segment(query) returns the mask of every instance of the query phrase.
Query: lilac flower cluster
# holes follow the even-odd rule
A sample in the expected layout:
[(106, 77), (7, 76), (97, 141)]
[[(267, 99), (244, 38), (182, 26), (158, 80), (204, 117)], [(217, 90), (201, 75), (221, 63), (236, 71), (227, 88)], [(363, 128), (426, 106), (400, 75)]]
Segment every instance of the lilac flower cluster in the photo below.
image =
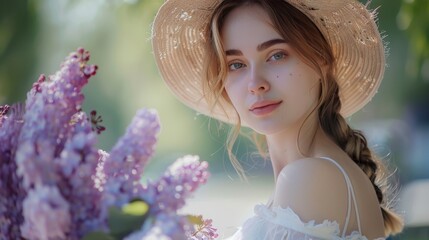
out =
[(193, 232), (189, 239), (194, 240), (208, 240), (218, 238), (217, 229), (212, 226), (212, 221), (211, 219), (207, 219), (202, 221), (202, 223), (198, 225), (196, 231)]
[(60, 71), (49, 77), (41, 76), (27, 95), (26, 103), (13, 105), (9, 114), (2, 108), (0, 135), (1, 148), (0, 157), (0, 165), (2, 170), (0, 185), (6, 185), (0, 189), (8, 192), (1, 196), (7, 196), (0, 205), (2, 222), (5, 222), (0, 233), (1, 239), (80, 239), (86, 232), (98, 229), (105, 229), (105, 220), (98, 203), (101, 199), (102, 193), (94, 190), (92, 182), (92, 174), (97, 166), (98, 156), (95, 133), (91, 130), (92, 124), (81, 110), (84, 97), (81, 91), (91, 76), (95, 75), (97, 67), (93, 65), (87, 65), (89, 58), (89, 53), (83, 49), (79, 49), (70, 55), (62, 65)]
[(14, 159), (17, 143), (18, 136), (22, 125), (22, 120), (17, 106), (10, 107), (6, 105), (0, 108), (0, 180), (0, 240), (11, 239), (20, 239), (21, 236), (19, 226), (23, 223), (22, 208), (22, 202), (25, 197), (25, 192), (22, 183), (22, 177), (17, 175), (17, 165)]
[(86, 64), (89, 60), (89, 53), (82, 48), (69, 55), (57, 73), (49, 77), (41, 76), (27, 95), (26, 103), (0, 107), (0, 197), (0, 240), (7, 239), (82, 239), (86, 234), (96, 231), (109, 233), (109, 208), (113, 206), (121, 207), (134, 199), (143, 199), (149, 206), (146, 220), (140, 230), (129, 235), (128, 239), (149, 239), (156, 235), (160, 239), (212, 239), (216, 237), (215, 229), (206, 221), (196, 227), (187, 216), (177, 214), (177, 210), (184, 206), (185, 201), (198, 186), (206, 182), (208, 177), (207, 163), (199, 161), (197, 157), (187, 156), (176, 161), (159, 180), (143, 185), (140, 181), (145, 166), (153, 154), (160, 126), (157, 114), (154, 110), (143, 109), (138, 112), (124, 135), (109, 153), (96, 148), (97, 134), (106, 129), (100, 125), (102, 120), (93, 110), (89, 117), (81, 110), (84, 97), (81, 91), (91, 77), (96, 74), (97, 66)]
[(138, 111), (132, 122), (127, 129), (126, 133), (116, 144), (111, 151), (109, 156), (105, 160), (103, 165), (104, 174), (102, 184), (104, 181), (104, 190), (107, 196), (107, 205), (112, 205), (121, 206), (132, 199), (140, 196), (142, 192), (142, 185), (140, 182), (144, 167), (154, 152), (154, 148), (157, 140), (156, 136), (160, 128), (158, 117), (155, 111), (143, 109)]
[(202, 234), (197, 235), (196, 232), (200, 230), (212, 233), (212, 236), (216, 236), (216, 229), (204, 227), (204, 230), (200, 229), (195, 229), (188, 221), (188, 216), (176, 215), (177, 211), (185, 205), (185, 200), (197, 189), (200, 184), (204, 184), (210, 175), (207, 170), (208, 166), (207, 162), (200, 162), (198, 157), (188, 155), (175, 161), (167, 170), (160, 179), (154, 182), (150, 182), (143, 187), (143, 191), (141, 195), (144, 201), (150, 205), (149, 214), (150, 218), (146, 221), (141, 230), (126, 238), (128, 240), (139, 240), (144, 236), (148, 239), (206, 239), (208, 238), (201, 238)]
[(147, 184), (144, 189), (144, 200), (152, 206), (150, 210), (152, 213), (156, 214), (160, 212), (174, 212), (176, 211), (185, 205), (185, 201), (197, 188), (201, 184), (205, 183), (207, 180), (209, 175), (207, 170), (208, 166), (207, 162), (200, 162), (198, 157), (189, 155), (179, 159), (169, 167), (162, 177), (156, 182)]

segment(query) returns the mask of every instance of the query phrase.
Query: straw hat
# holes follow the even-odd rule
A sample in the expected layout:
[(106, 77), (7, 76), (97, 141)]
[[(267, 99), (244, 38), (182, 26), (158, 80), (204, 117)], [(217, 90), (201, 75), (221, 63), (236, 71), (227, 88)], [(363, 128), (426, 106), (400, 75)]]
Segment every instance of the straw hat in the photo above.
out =
[[(383, 42), (376, 25), (374, 13), (367, 10), (366, 6), (355, 0), (285, 0), (305, 14), (315, 23), (331, 46), (337, 62), (337, 79), (339, 86), (342, 105), (341, 113), (344, 117), (348, 117), (366, 105), (376, 93), (383, 77), (385, 65), (385, 56)], [(170, 89), (182, 102), (201, 113), (226, 122), (235, 123), (237, 119), (236, 113), (230, 104), (218, 104), (211, 109), (204, 98), (202, 83), (205, 77), (203, 70), (203, 61), (205, 53), (205, 44), (208, 44), (205, 34), (213, 10), (221, 0), (167, 0), (158, 11), (153, 26), (152, 44), (156, 60), (160, 73)]]

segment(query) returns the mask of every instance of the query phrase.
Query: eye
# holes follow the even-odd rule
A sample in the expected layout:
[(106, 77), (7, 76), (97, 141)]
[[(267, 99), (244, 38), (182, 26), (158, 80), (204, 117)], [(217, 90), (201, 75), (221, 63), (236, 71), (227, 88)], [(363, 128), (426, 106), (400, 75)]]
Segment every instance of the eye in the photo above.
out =
[(245, 66), (245, 64), (239, 62), (236, 62), (229, 64), (228, 67), (230, 71), (235, 71)]
[(269, 58), (269, 61), (278, 61), (283, 59), (288, 55), (284, 52), (278, 52), (274, 54)]

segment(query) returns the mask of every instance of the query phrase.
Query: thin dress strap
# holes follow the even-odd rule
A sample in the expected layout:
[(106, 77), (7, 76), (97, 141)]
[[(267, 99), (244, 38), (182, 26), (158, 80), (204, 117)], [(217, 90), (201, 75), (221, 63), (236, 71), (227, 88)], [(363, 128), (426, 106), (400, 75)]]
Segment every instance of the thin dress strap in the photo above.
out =
[(329, 161), (335, 164), (340, 170), (343, 174), (346, 182), (348, 193), (348, 206), (346, 219), (342, 235), (343, 239), (345, 237), (346, 231), (349, 223), (351, 210), (351, 201), (353, 200), (354, 207), (355, 209), (358, 227), (359, 233), (362, 234), (360, 222), (360, 218), (359, 214), (358, 207), (354, 191), (351, 181), (348, 175), (342, 167), (334, 160), (330, 158), (326, 157), (321, 157), (319, 158), (324, 159)]

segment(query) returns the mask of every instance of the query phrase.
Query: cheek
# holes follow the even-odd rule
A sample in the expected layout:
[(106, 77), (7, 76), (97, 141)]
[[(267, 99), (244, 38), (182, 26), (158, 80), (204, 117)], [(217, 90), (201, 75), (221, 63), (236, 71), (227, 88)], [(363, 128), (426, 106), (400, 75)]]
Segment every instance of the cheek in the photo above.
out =
[(306, 74), (302, 74), (302, 78), (306, 78), (308, 80), (300, 82), (300, 84), (299, 89), (296, 89), (293, 94), (295, 94), (298, 103), (300, 103), (303, 108), (310, 108), (314, 107), (317, 103), (319, 98), (319, 88), (320, 90), (319, 82), (316, 77), (311, 75)]
[(226, 83), (225, 85), (225, 89), (224, 94), (226, 99), (236, 108), (237, 108), (238, 101), (239, 97), (239, 92), (236, 91), (237, 87), (236, 87), (231, 84)]
[(320, 93), (321, 84), (320, 81), (316, 81), (311, 87), (310, 91), (310, 95), (314, 97), (317, 101), (319, 99)]
[(230, 86), (225, 85), (225, 93), (227, 96), (227, 98), (232, 105), (240, 116), (243, 117), (243, 116), (247, 111), (246, 102), (245, 104), (246, 99), (246, 95), (244, 91), (242, 91), (243, 87), (236, 85), (228, 85)]
[(231, 88), (231, 85), (227, 82), (225, 82), (224, 87), (223, 95), (225, 96), (227, 100), (230, 100), (230, 103), (232, 101), (231, 96), (233, 96), (233, 92)]
[(291, 71), (286, 73), (287, 78), (280, 82), (279, 81), (278, 89), (282, 89), (283, 94), (287, 99), (291, 103), (299, 108), (307, 108), (311, 106), (318, 100), (319, 92), (319, 82), (316, 76), (298, 71)]
[(319, 85), (319, 79), (318, 75), (307, 72), (303, 72), (302, 71), (298, 72), (293, 72), (289, 73), (291, 83), (290, 83), (293, 88), (295, 88), (295, 93), (300, 95), (311, 96), (318, 93)]

